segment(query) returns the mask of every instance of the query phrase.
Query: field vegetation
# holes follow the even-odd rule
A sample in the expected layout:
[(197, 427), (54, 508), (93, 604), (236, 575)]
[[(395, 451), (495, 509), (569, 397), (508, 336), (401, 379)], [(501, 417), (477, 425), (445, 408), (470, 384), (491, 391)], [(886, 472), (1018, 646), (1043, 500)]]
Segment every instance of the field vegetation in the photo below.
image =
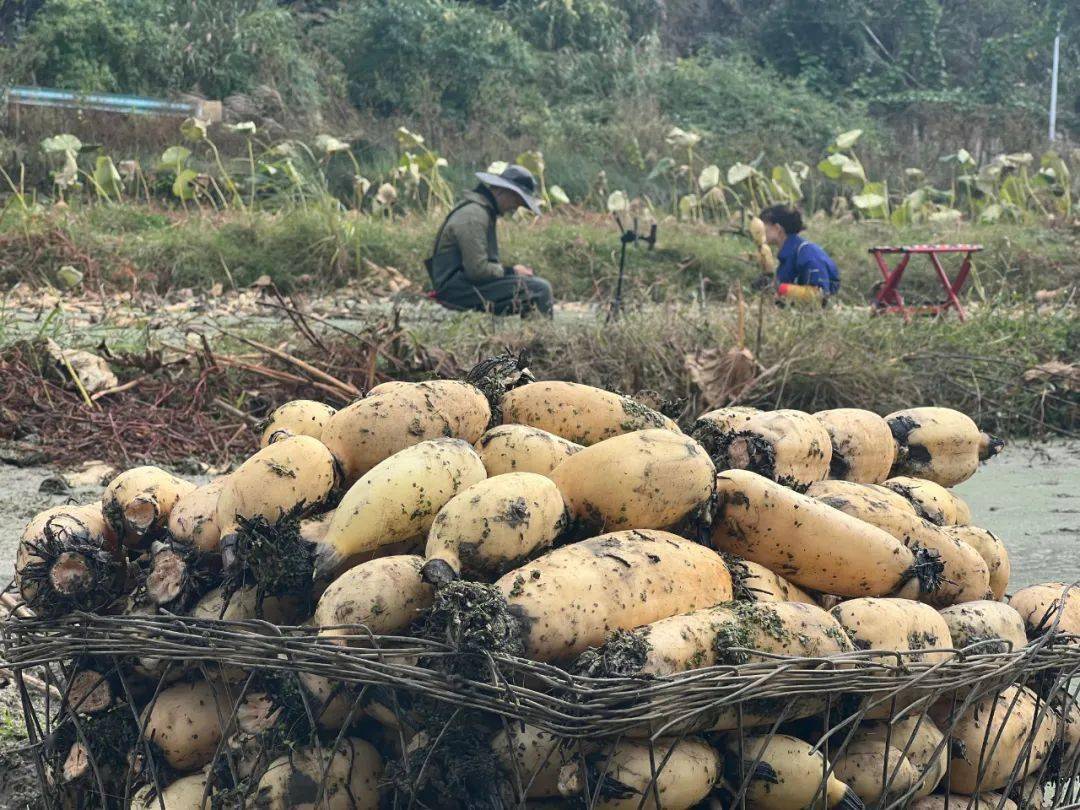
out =
[[(768, 0), (756, 4), (715, 0), (380, 0), (353, 4), (322, 0), (224, 0), (213, 3), (173, 3), (162, 0), (16, 0), (0, 9), (0, 74), (10, 82), (98, 91), (222, 99), (229, 123), (252, 121), (273, 138), (331, 132), (346, 138), (362, 165), (388, 168), (397, 161), (396, 128), (423, 125), (421, 134), (451, 162), (455, 182), (489, 163), (537, 148), (545, 154), (550, 174), (577, 201), (587, 194), (597, 172), (604, 170), (610, 187), (655, 197), (670, 185), (662, 170), (672, 126), (704, 135), (696, 156), (707, 165), (763, 160), (770, 165), (817, 156), (840, 130), (864, 129), (865, 159), (872, 176), (896, 181), (908, 166), (931, 170), (931, 181), (949, 174), (937, 160), (965, 148), (980, 164), (1000, 152), (1042, 151), (1054, 33), (1063, 31), (1062, 65), (1075, 65), (1080, 54), (1080, 10), (1067, 0), (1002, 0), (973, 4), (959, 0)], [(128, 159), (155, 157), (172, 133), (88, 115), (78, 120), (78, 135)], [(1080, 79), (1074, 69), (1061, 71), (1060, 130), (1075, 137), (1080, 125)], [(10, 134), (0, 162), (46, 169), (35, 156), (36, 139)], [(39, 137), (72, 130), (53, 119), (40, 122)], [(28, 136), (39, 125), (30, 117), (20, 122)]]

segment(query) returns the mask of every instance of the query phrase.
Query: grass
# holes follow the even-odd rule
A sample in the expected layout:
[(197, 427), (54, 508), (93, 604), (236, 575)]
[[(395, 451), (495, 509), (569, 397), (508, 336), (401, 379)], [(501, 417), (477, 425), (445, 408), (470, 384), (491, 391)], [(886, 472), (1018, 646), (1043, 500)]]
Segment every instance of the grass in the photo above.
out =
[[(838, 306), (828, 311), (760, 308), (754, 300), (745, 309), (743, 345), (752, 351), (758, 363), (757, 381), (739, 396), (738, 403), (767, 408), (789, 407), (811, 412), (838, 407), (862, 407), (882, 414), (917, 405), (944, 405), (967, 412), (983, 427), (1008, 439), (1023, 436), (1080, 435), (1080, 396), (1061, 381), (1024, 381), (1024, 372), (1051, 359), (1068, 362), (1080, 353), (1080, 322), (1069, 309), (1049, 310), (1028, 306), (974, 308), (968, 321), (920, 319), (907, 323), (895, 316), (872, 317), (865, 307)], [(651, 390), (662, 400), (683, 400), (682, 420), (687, 427), (696, 415), (721, 403), (708, 401), (692, 377), (686, 358), (710, 351), (723, 353), (739, 346), (738, 308), (726, 304), (640, 303), (610, 325), (597, 310), (561, 311), (555, 320), (497, 319), (478, 314), (450, 314), (424, 306), (403, 308), (399, 321), (405, 337), (395, 348), (397, 367), (384, 366), (383, 372), (394, 377), (420, 379), (431, 376), (429, 358), (437, 357), (441, 375), (461, 375), (478, 360), (505, 350), (528, 350), (530, 366), (538, 378), (576, 381), (633, 394)], [(48, 331), (60, 344), (93, 350), (105, 339), (113, 352), (128, 351), (138, 356), (165, 343), (179, 344), (181, 338), (165, 329), (104, 331), (97, 325), (75, 333), (69, 325)], [(229, 330), (271, 345), (288, 344), (297, 355), (322, 362), (326, 358), (299, 337), (289, 322), (261, 319), (232, 324)], [(349, 328), (360, 330), (394, 318), (390, 305), (376, 305), (359, 311)], [(352, 339), (328, 332), (325, 339), (343, 344), (334, 351), (343, 372), (361, 361), (348, 359), (363, 349)], [(247, 351), (247, 347), (210, 329), (195, 327), (206, 334), (216, 352)], [(256, 392), (259, 380), (249, 380), (247, 386)]]
[[(325, 203), (270, 212), (204, 214), (157, 210), (140, 205), (79, 205), (22, 216), (11, 212), (0, 224), (0, 283), (19, 280), (48, 281), (59, 267), (69, 263), (84, 271), (92, 284), (163, 291), (177, 287), (246, 286), (265, 274), (285, 289), (300, 286), (331, 287), (362, 273), (364, 259), (397, 268), (419, 284), (427, 285), (422, 263), (430, 249), (439, 220), (417, 215), (391, 220), (343, 212)], [(837, 260), (843, 276), (842, 301), (862, 303), (880, 276), (866, 250), (871, 245), (926, 242), (977, 242), (985, 245), (966, 295), (975, 301), (1013, 302), (1030, 300), (1036, 291), (1073, 284), (1080, 268), (1080, 236), (1066, 228), (1018, 225), (895, 228), (881, 224), (814, 220), (806, 236), (821, 243)], [(746, 236), (721, 232), (717, 226), (662, 221), (656, 250), (630, 249), (627, 262), (628, 277), (641, 294), (658, 301), (685, 300), (704, 291), (707, 299), (720, 300), (758, 274)], [(618, 233), (610, 219), (594, 214), (570, 213), (547, 216), (539, 221), (500, 223), (504, 260), (528, 264), (552, 282), (559, 298), (580, 300), (609, 295), (617, 273)], [(904, 282), (908, 297), (936, 296), (941, 292), (928, 262), (916, 257)]]
[[(1080, 426), (1080, 396), (1047, 384), (1025, 384), (1022, 372), (1044, 361), (1074, 357), (1080, 347), (1080, 323), (1069, 314), (1039, 314), (1033, 309), (979, 310), (964, 324), (955, 319), (913, 321), (910, 325), (895, 317), (871, 317), (865, 309), (847, 308), (831, 312), (778, 310), (770, 306), (763, 309), (761, 345), (756, 345), (757, 311), (751, 309), (747, 324), (747, 343), (762, 367), (758, 382), (740, 398), (740, 403), (766, 408), (789, 407), (812, 412), (835, 407), (862, 407), (883, 414), (914, 405), (942, 405), (968, 412), (980, 425), (1008, 437), (1046, 433), (1074, 433)], [(418, 324), (411, 330), (414, 342), (452, 352), (462, 366), (503, 346), (529, 349), (531, 366), (538, 377), (579, 381), (629, 393), (651, 389), (666, 399), (686, 398), (688, 416), (709, 408), (690, 378), (685, 356), (709, 349), (727, 350), (737, 344), (736, 308), (648, 305), (609, 326), (593, 316), (520, 324), (474, 316)]]
[(27, 736), (24, 724), (21, 716), (9, 709), (4, 708), (0, 710), (0, 751), (14, 744), (24, 742)]

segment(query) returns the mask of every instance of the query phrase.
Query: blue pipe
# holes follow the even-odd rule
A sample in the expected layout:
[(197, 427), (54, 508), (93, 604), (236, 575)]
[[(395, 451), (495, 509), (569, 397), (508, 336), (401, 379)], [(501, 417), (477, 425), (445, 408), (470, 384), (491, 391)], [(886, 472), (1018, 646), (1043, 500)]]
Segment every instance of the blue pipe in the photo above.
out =
[(84, 94), (48, 88), (36, 88), (15, 86), (8, 89), (5, 94), (9, 103), (13, 101), (32, 106), (46, 106), (68, 108), (81, 108), (115, 112), (125, 112), (137, 114), (163, 114), (192, 115), (198, 113), (199, 105), (195, 103), (172, 102), (135, 96), (105, 93), (90, 93)]

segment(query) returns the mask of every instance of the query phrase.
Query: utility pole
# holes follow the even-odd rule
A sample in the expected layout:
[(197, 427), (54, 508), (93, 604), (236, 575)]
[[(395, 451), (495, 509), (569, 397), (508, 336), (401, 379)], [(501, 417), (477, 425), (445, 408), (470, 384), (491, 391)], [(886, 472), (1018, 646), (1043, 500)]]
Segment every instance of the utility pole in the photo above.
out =
[(1060, 44), (1060, 22), (1058, 28), (1054, 41), (1052, 75), (1051, 95), (1049, 117), (1049, 141), (1053, 142), (1055, 139), (1057, 108), (1058, 84)]

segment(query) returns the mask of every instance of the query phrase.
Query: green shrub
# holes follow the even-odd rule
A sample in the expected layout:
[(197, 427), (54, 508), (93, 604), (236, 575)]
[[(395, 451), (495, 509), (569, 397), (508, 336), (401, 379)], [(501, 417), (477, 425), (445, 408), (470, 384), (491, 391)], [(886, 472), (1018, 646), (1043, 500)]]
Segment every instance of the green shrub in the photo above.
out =
[[(487, 10), (440, 0), (374, 0), (370, 2), (345, 4), (319, 33), (344, 66), (350, 98), (355, 106), (382, 115), (406, 115), (445, 116), (461, 124), (471, 116), (491, 115), (509, 121), (521, 86), (527, 83), (532, 64), (528, 45), (499, 15)], [(499, 88), (503, 110), (480, 104), (485, 90)]]
[(317, 106), (324, 101), (315, 62), (291, 13), (270, 0), (215, 0), (211, 2), (170, 2), (166, 0), (49, 0), (31, 20), (24, 35), (5, 61), (13, 68), (15, 80), (85, 92), (91, 91), (165, 95), (179, 91), (198, 91), (212, 98), (223, 98), (231, 93), (246, 92), (263, 82), (278, 86), (286, 101), (300, 101)]
[(277, 89), (285, 103), (316, 110), (327, 99), (322, 87), (335, 80), (336, 67), (304, 39), (292, 13), (272, 0), (215, 0), (211, 2), (176, 3), (176, 18), (171, 27), (180, 40), (173, 46), (183, 49), (184, 82), (213, 98), (224, 98), (232, 93), (247, 92), (261, 83)]
[(818, 154), (839, 131), (856, 127), (872, 128), (861, 108), (844, 105), (816, 92), (798, 79), (784, 78), (743, 58), (734, 57), (716, 58), (704, 56), (679, 60), (662, 68), (657, 80), (657, 93), (663, 112), (682, 126), (711, 133), (711, 143), (720, 144), (726, 162), (751, 158), (761, 149), (767, 160), (803, 159), (806, 154)]
[(174, 34), (170, 31), (166, 4), (160, 0), (52, 0), (38, 12), (18, 46), (19, 57), (10, 60), (19, 70), (14, 79), (84, 92), (97, 91), (150, 93), (177, 86), (181, 78), (178, 55), (173, 55)]
[(567, 49), (610, 53), (626, 45), (630, 35), (628, 14), (605, 0), (578, 0), (572, 3), (539, 3), (534, 0), (512, 0), (507, 5), (511, 23), (520, 34), (536, 47), (551, 51)]

